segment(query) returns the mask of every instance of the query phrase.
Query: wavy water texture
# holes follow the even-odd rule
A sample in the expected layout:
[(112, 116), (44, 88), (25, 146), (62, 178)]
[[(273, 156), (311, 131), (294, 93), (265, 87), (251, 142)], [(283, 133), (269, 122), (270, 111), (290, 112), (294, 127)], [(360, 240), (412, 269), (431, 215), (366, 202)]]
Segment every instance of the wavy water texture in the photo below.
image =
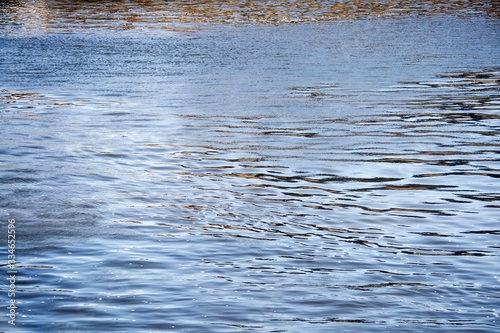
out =
[[(39, 2), (31, 8), (12, 1), (2, 8), (5, 24), (0, 39), (0, 203), (3, 221), (16, 218), (18, 326), (21, 332), (348, 332), (494, 332), (498, 330), (499, 271), (499, 112), (498, 21), (491, 9), (493, 2), (446, 2), (401, 2), (396, 12), (396, 2), (264, 2), (271, 8), (309, 22), (322, 19), (328, 5), (349, 8), (344, 21), (338, 13), (321, 24), (251, 25), (253, 21), (273, 24), (283, 13), (266, 20), (259, 6), (245, 18), (230, 14), (250, 9), (230, 0), (217, 8), (213, 2)], [(153, 17), (159, 7), (178, 14), (167, 22), (209, 20), (239, 24), (194, 30), (181, 24), (166, 34), (147, 30), (165, 23)], [(32, 21), (29, 15), (40, 15), (41, 4), (48, 4), (45, 18)], [(7, 279), (0, 279), (0, 293), (8, 293)], [(9, 269), (4, 256), (0, 269), (3, 275)], [(134, 12), (129, 29), (122, 24)], [(402, 15), (405, 10), (426, 15)], [(0, 251), (7, 254), (3, 236)], [(6, 236), (6, 223), (2, 223), (1, 234)], [(146, 31), (138, 30), (140, 17)], [(392, 19), (374, 19), (380, 14)]]
[(302, 23), (322, 23), (343, 20), (374, 18), (394, 18), (410, 15), (434, 15), (451, 14), (467, 16), (476, 15), (499, 17), (498, 3), (494, 0), (486, 1), (439, 1), (435, 0), (419, 1), (321, 1), (311, 0), (289, 1), (244, 1), (236, 0), (214, 1), (117, 1), (107, 2), (85, 1), (48, 1), (39, 0), (30, 2), (20, 1), (4, 1), (0, 7), (0, 19), (8, 26), (12, 21), (19, 22), (25, 29), (33, 31), (39, 30), (80, 31), (84, 29), (96, 30), (101, 29), (123, 30), (138, 29), (146, 30), (151, 29), (183, 30), (196, 28), (185, 24), (209, 23), (238, 24), (279, 24)]
[[(433, 111), (435, 99), (456, 89), (451, 85), (434, 97), (434, 86), (423, 83), (402, 83), (399, 89), (413, 89), (419, 98), (412, 113), (389, 112), (338, 119), (282, 119), (269, 117), (177, 115), (175, 140), (167, 142), (155, 140), (166, 127), (158, 115), (138, 116), (125, 111), (128, 107), (110, 103), (97, 103), (101, 109), (99, 119), (120, 120), (128, 130), (108, 130), (85, 120), (88, 101), (65, 102), (37, 93), (3, 92), (3, 121), (13, 125), (48, 121), (52, 112), (63, 107), (72, 117), (60, 130), (72, 147), (64, 158), (49, 153), (53, 148), (30, 145), (31, 138), (8, 154), (10, 160), (36, 154), (64, 160), (65, 189), (84, 181), (99, 193), (91, 195), (65, 191), (53, 211), (49, 207), (59, 195), (42, 185), (54, 186), (41, 165), (23, 170), (4, 164), (2, 183), (14, 187), (9, 197), (18, 199), (22, 192), (26, 199), (53, 196), (48, 202), (32, 202), (30, 212), (38, 215), (21, 217), (43, 225), (43, 235), (38, 227), (32, 237), (57, 236), (48, 249), (58, 249), (77, 234), (113, 240), (118, 251), (100, 254), (101, 241), (69, 248), (65, 282), (58, 279), (50, 258), (27, 261), (38, 263), (19, 267), (30, 277), (20, 291), (34, 301), (55, 295), (62, 300), (54, 313), (76, 320), (72, 325), (88, 325), (81, 315), (97, 318), (123, 317), (120, 309), (131, 309), (126, 322), (110, 326), (119, 330), (134, 326), (140, 319), (146, 322), (140, 326), (163, 331), (175, 327), (196, 329), (192, 305), (207, 307), (203, 326), (217, 331), (246, 330), (299, 327), (359, 324), (376, 331), (378, 326), (446, 326), (489, 331), (496, 321), (480, 319), (482, 311), (469, 312), (478, 304), (494, 303), (497, 288), (485, 282), (474, 283), (467, 278), (478, 265), (490, 265), (498, 259), (497, 227), (498, 193), (498, 139), (486, 134), (498, 131), (498, 117), (481, 108), (482, 118), (469, 116), (473, 111)], [(107, 229), (87, 230), (96, 223), (98, 201), (115, 215)], [(95, 294), (97, 285), (114, 283), (104, 299), (89, 299), (84, 293)], [(85, 293), (78, 276), (84, 269), (96, 279)], [(472, 95), (495, 97), (499, 89), (481, 90), (469, 88), (460, 87)], [(161, 272), (173, 278), (167, 285), (158, 284), (146, 277)], [(384, 311), (400, 315), (391, 319), (371, 307), (383, 300)], [(149, 303), (163, 304), (172, 292), (178, 296), (163, 310)], [(152, 316), (157, 310), (173, 313), (177, 319)], [(409, 315), (401, 307), (401, 299), (406, 299), (404, 307), (425, 312)], [(143, 239), (130, 242), (128, 232), (135, 234), (138, 227)], [(450, 305), (445, 309), (433, 297), (445, 297)], [(148, 122), (148, 134), (133, 129)], [(487, 317), (495, 318), (495, 307), (483, 313)], [(125, 140), (125, 146), (108, 145), (115, 140)], [(467, 315), (461, 314), (457, 304), (469, 308)], [(74, 327), (55, 325), (55, 330), (66, 331)], [(87, 129), (87, 135), (73, 129), (81, 126)], [(78, 197), (86, 199), (83, 207), (75, 201)], [(296, 280), (295, 276), (307, 276), (307, 281)], [(288, 98), (297, 98), (293, 87)], [(266, 315), (256, 308), (267, 307)], [(82, 170), (81, 162), (92, 165)], [(331, 311), (344, 314), (333, 318)], [(198, 140), (187, 143), (193, 134)], [(16, 205), (3, 202), (11, 210)], [(93, 255), (100, 261), (87, 261)], [(35, 183), (38, 191), (28, 190)], [(126, 290), (144, 290), (130, 294)], [(64, 228), (56, 221), (66, 221)], [(216, 299), (226, 300), (217, 306)], [(30, 237), (26, 229), (23, 239)], [(484, 72), (488, 77), (496, 72)]]

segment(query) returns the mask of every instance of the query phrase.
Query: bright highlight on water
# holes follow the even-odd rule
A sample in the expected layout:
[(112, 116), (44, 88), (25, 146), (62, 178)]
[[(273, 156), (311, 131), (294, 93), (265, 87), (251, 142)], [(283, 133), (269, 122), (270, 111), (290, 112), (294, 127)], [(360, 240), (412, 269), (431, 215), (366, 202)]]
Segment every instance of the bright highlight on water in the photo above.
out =
[(499, 200), (500, 54), (498, 10), (495, 1), (122, 1), (118, 2), (56, 1), (5, 1), (0, 4), (0, 223), (2, 332), (448, 332), (496, 332), (499, 327)]

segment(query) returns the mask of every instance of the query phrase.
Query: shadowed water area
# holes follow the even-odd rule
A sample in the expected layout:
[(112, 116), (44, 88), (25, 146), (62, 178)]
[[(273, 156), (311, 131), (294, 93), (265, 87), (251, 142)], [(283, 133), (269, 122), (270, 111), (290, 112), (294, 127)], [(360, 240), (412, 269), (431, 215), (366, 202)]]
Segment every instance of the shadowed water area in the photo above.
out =
[(500, 26), (497, 1), (113, 1), (1, 1), (0, 6), (0, 257), (0, 291), (2, 304), (8, 304), (7, 220), (16, 219), (16, 326), (8, 325), (8, 310), (2, 305), (0, 332), (461, 332), (497, 332), (500, 313), (500, 158)]

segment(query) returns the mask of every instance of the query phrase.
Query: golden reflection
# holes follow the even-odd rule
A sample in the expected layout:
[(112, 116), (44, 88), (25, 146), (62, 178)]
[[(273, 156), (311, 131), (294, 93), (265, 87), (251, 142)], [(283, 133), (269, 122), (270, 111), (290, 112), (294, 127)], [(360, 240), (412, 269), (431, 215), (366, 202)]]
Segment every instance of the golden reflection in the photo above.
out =
[(330, 22), (328, 21), (386, 17), (396, 17), (404, 15), (431, 15), (449, 13), (460, 15), (484, 15), (500, 17), (495, 0), (476, 1), (472, 0), (441, 1), (437, 0), (409, 1), (396, 1), (392, 0), (380, 1), (328, 1), (306, 0), (287, 1), (283, 0), (269, 1), (233, 0), (211, 1), (204, 0), (164, 1), (129, 0), (113, 1), (61, 1), (37, 0), (28, 2), (22, 1), (5, 1), (0, 6), (0, 20), (16, 24), (21, 24), (26, 28), (45, 29), (50, 28), (65, 29), (84, 28), (98, 28), (127, 29), (140, 28), (155, 29), (160, 28), (175, 29), (184, 23), (219, 23), (242, 24), (249, 23), (266, 24)]
[(29, 1), (29, 4), (22, 1), (7, 1), (0, 3), (0, 23), (21, 23), (25, 29), (46, 29), (50, 18), (51, 11), (47, 5), (47, 1), (40, 0)]

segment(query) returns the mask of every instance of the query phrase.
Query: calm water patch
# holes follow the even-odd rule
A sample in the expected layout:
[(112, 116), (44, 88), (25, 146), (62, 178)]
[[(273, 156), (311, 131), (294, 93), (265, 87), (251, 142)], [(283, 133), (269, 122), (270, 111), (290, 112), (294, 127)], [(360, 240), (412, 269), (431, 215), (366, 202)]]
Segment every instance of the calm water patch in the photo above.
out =
[[(498, 18), (471, 14), (367, 19), (291, 25), (214, 25), (202, 30), (145, 32), (138, 29), (59, 32), (55, 26), (41, 34), (4, 29), (0, 38), (0, 184), (3, 235), (9, 218), (16, 218), (18, 265), (17, 289), (18, 314), (15, 332), (326, 332), (330, 331), (405, 332), (495, 332), (499, 325), (499, 159), (500, 51)], [(7, 294), (7, 281), (1, 278), (1, 293)], [(12, 329), (3, 321), (0, 331)], [(6, 276), (5, 256), (1, 269)]]

